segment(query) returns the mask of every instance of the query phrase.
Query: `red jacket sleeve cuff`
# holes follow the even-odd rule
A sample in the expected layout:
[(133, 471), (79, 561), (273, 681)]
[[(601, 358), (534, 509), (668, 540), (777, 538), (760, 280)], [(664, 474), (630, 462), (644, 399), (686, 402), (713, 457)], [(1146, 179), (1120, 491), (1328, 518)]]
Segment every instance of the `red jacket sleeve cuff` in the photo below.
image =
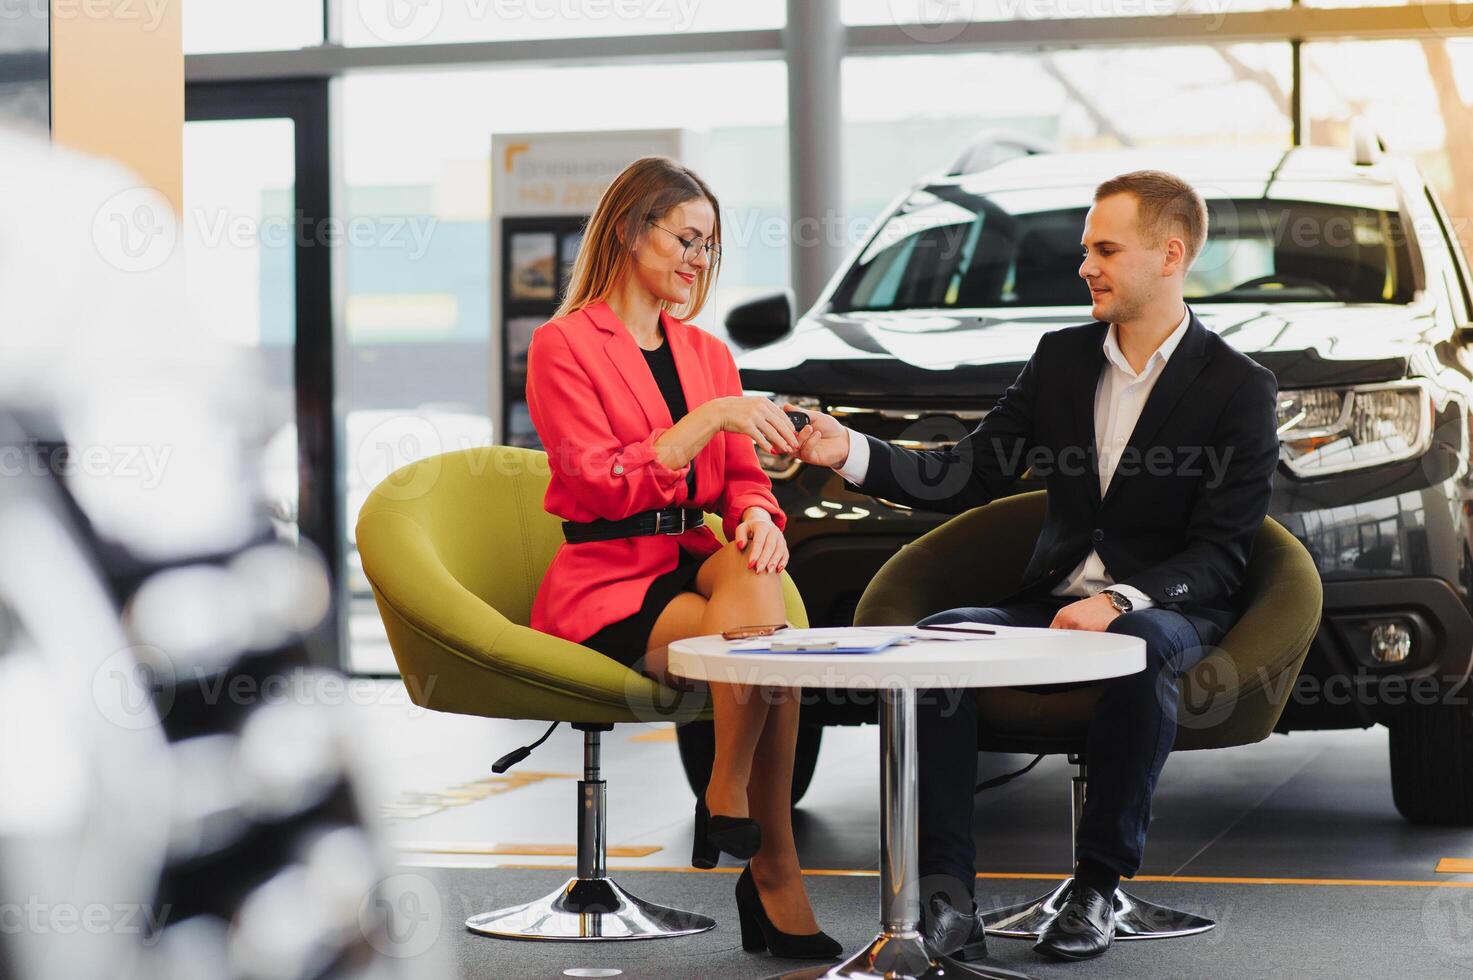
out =
[(770, 493), (759, 490), (752, 490), (733, 497), (729, 502), (723, 521), (723, 531), (728, 541), (733, 540), (736, 528), (742, 521), (742, 516), (747, 508), (755, 506), (768, 512), (779, 531), (785, 530), (786, 515)]

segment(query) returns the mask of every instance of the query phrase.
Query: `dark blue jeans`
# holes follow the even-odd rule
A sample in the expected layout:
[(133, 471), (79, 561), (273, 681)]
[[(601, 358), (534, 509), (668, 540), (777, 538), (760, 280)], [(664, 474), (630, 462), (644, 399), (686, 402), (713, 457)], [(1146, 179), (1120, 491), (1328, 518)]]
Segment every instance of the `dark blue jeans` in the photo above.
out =
[[(1141, 672), (1107, 680), (1087, 736), (1085, 760), (1090, 781), (1077, 838), (1076, 858), (1087, 857), (1131, 878), (1142, 862), (1153, 792), (1177, 732), (1177, 677), (1204, 658), (1219, 637), (1201, 638), (1189, 619), (1172, 610), (1154, 607), (1118, 615), (1107, 630), (1141, 637), (1146, 643), (1146, 668)], [(975, 881), (975, 846), (972, 824), (976, 777), (977, 703), (971, 691), (923, 692), (918, 705), (920, 875), (938, 884), (954, 878), (972, 895)], [(1080, 597), (1042, 595), (999, 606), (950, 609), (926, 618), (921, 623), (975, 622), (1024, 627), (1048, 627), (1058, 609)]]

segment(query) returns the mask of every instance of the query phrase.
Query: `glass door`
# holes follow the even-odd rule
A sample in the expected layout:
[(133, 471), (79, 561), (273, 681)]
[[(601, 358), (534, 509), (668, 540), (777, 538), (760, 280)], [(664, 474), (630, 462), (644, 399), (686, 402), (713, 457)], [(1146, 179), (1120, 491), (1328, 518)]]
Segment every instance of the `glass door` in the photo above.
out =
[[(334, 395), (331, 258), (326, 79), (254, 83), (195, 83), (187, 86), (184, 143), (184, 212), (182, 224), (188, 298), (194, 317), (224, 341), (259, 350), (267, 385), (267, 415), (271, 432), (261, 466), (273, 522), (281, 538), (306, 543), (320, 551), (338, 593), (345, 546), (338, 507)], [(315, 659), (325, 666), (342, 667), (342, 613), (329, 620), (313, 649)]]

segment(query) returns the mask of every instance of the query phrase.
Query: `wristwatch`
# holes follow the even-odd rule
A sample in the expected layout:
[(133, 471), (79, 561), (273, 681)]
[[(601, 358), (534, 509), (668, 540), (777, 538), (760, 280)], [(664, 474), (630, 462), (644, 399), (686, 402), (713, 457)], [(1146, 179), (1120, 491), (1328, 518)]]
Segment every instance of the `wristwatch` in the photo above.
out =
[(1127, 613), (1131, 611), (1133, 606), (1130, 600), (1120, 592), (1106, 589), (1108, 590), (1102, 590), (1101, 594), (1107, 597), (1117, 612), (1122, 613)]

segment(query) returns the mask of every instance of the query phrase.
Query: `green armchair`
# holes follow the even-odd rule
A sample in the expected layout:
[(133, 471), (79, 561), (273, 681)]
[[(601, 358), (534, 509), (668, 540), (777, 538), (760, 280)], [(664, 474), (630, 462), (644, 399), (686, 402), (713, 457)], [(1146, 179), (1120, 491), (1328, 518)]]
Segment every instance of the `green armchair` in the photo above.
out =
[[(550, 470), (544, 452), (493, 445), (442, 454), (408, 464), (386, 477), (370, 494), (358, 516), (356, 538), (363, 567), (411, 700), (424, 708), (461, 714), (570, 723), (584, 734), (585, 778), (578, 783), (577, 875), (552, 894), (531, 902), (469, 918), (470, 930), (497, 937), (581, 940), (643, 939), (698, 933), (715, 926), (710, 917), (648, 903), (629, 894), (605, 874), (605, 784), (600, 771), (600, 735), (618, 722), (687, 721), (711, 717), (704, 695), (674, 691), (587, 647), (530, 629), (527, 624), (538, 586), (562, 539), (560, 520), (542, 509)], [(783, 574), (787, 616), (797, 626), (809, 622), (795, 585)], [(723, 541), (719, 518), (708, 514), (707, 523)]]
[[(1305, 547), (1277, 522), (1267, 517), (1256, 535), (1241, 595), (1242, 615), (1209, 656), (1182, 677), (1177, 749), (1210, 749), (1249, 744), (1266, 738), (1273, 730), (1319, 626), (1324, 594), (1318, 572)], [(1022, 577), (1044, 518), (1045, 491), (1034, 491), (999, 499), (955, 517), (904, 547), (884, 565), (863, 594), (854, 618), (857, 625), (912, 623), (947, 608), (987, 605), (1011, 593)], [(979, 688), (979, 749), (1037, 754), (1064, 753), (1077, 768), (1073, 783), (1073, 821), (1077, 826), (1087, 786), (1084, 740), (1101, 685), (1087, 685), (1058, 689)], [(1140, 901), (1122, 890), (1117, 893), (1116, 923), (1118, 939), (1164, 938), (1212, 929), (1211, 920)], [(986, 913), (989, 933), (1033, 939), (1057, 908), (1071, 881), (1067, 881), (1039, 900)]]

